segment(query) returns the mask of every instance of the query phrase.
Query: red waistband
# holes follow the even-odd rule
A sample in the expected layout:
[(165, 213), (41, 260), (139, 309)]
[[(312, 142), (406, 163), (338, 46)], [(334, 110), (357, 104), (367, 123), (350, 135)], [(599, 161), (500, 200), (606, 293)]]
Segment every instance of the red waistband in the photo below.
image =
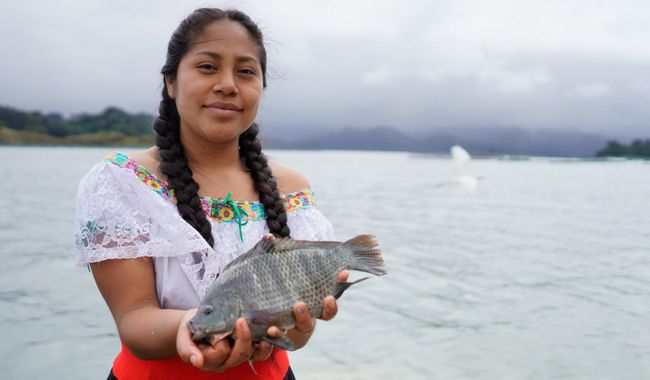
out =
[(222, 373), (206, 372), (185, 363), (177, 356), (162, 360), (143, 360), (138, 358), (130, 352), (122, 342), (122, 349), (113, 364), (113, 372), (118, 380), (183, 380), (187, 379), (206, 380), (221, 380), (230, 379), (253, 380), (262, 380), (283, 379), (289, 367), (289, 361), (286, 351), (275, 349), (269, 359), (263, 362), (254, 362), (256, 374), (252, 370), (247, 362), (241, 364)]

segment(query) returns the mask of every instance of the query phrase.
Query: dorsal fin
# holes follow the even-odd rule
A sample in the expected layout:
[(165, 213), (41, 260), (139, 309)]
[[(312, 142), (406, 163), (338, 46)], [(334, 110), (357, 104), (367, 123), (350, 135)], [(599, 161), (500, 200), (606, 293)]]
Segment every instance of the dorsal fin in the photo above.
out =
[(265, 239), (261, 239), (255, 246), (232, 261), (225, 266), (222, 270), (225, 270), (237, 264), (257, 255), (269, 252), (273, 246), (273, 241)]
[(273, 253), (279, 253), (291, 250), (298, 249), (318, 248), (323, 249), (330, 249), (335, 247), (341, 244), (340, 242), (324, 241), (314, 241), (296, 240), (289, 238), (281, 238), (275, 240), (270, 252)]
[(242, 262), (258, 255), (265, 254), (281, 254), (287, 251), (298, 249), (318, 248), (321, 249), (332, 249), (341, 244), (340, 242), (324, 241), (310, 241), (296, 240), (289, 238), (279, 238), (272, 240), (262, 239), (252, 248), (232, 261), (222, 269), (225, 270)]

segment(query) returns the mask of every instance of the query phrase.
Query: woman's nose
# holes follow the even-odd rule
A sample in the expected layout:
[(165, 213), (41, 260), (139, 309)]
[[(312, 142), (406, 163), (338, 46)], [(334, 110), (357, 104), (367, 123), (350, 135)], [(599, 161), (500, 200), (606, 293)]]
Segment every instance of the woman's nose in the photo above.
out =
[(237, 95), (238, 91), (235, 81), (234, 74), (227, 72), (223, 71), (215, 78), (216, 80), (212, 88), (213, 91), (217, 93), (221, 93), (226, 96)]

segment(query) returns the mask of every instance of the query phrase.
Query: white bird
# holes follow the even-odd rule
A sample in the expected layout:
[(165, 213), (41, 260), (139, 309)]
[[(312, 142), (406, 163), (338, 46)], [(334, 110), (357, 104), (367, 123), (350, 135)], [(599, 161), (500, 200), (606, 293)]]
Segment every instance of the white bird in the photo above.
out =
[(478, 187), (478, 178), (469, 174), (469, 165), (471, 161), (471, 156), (465, 149), (458, 145), (453, 145), (450, 150), (454, 166), (454, 173), (452, 178), (452, 182), (458, 184), (464, 190), (469, 193), (475, 193)]

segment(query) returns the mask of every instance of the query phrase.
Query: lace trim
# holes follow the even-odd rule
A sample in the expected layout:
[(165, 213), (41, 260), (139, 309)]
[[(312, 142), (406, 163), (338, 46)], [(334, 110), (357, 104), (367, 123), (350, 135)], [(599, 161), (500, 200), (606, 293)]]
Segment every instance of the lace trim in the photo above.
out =
[[(182, 219), (175, 205), (144, 186), (139, 178), (117, 166), (103, 162), (94, 166), (80, 182), (76, 201), (75, 224), (75, 234), (78, 264), (82, 265), (112, 259), (130, 259), (139, 257), (174, 258), (170, 263), (177, 263), (190, 282), (193, 291), (202, 297), (226, 264), (251, 248), (269, 230), (264, 220), (248, 223), (244, 226), (244, 239), (240, 239), (236, 223), (218, 223), (211, 220), (212, 233), (215, 239), (214, 247), (210, 247), (200, 234)], [(334, 240), (331, 225), (316, 207), (308, 207), (287, 214), (292, 237), (301, 240)], [(297, 202), (288, 201), (288, 207), (296, 206)]]
[[(166, 182), (158, 178), (151, 172), (123, 153), (119, 152), (113, 152), (104, 157), (103, 161), (110, 163), (132, 172), (150, 189), (157, 193), (165, 200), (173, 203), (177, 202), (173, 189), (170, 190)], [(232, 206), (223, 204), (223, 198), (211, 198), (207, 196), (201, 196), (201, 204), (204, 212), (211, 219), (219, 223), (223, 222), (230, 223), (236, 222)], [(317, 207), (313, 191), (307, 190), (292, 193), (284, 196), (283, 201), (284, 207), (287, 212), (293, 212), (301, 209)], [(263, 205), (260, 201), (234, 201), (238, 206), (246, 212), (246, 216), (242, 217), (242, 222), (251, 221), (263, 221), (266, 217)]]

